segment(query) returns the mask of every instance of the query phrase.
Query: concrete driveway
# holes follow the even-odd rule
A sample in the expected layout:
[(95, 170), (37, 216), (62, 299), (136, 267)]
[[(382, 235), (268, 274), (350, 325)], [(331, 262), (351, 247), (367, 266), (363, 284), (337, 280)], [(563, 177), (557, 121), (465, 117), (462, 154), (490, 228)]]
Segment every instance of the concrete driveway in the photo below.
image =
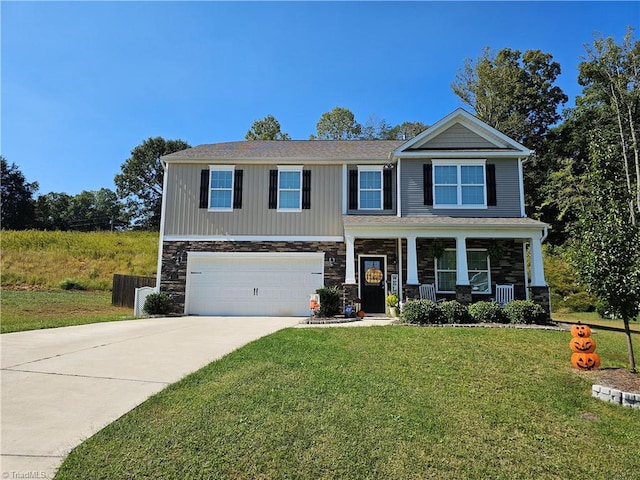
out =
[(1, 478), (52, 478), (63, 459), (72, 448), (171, 383), (236, 349), (254, 340), (283, 328), (298, 325), (299, 318), (193, 317), (159, 318), (95, 324), (6, 334), (0, 335), (1, 351)]

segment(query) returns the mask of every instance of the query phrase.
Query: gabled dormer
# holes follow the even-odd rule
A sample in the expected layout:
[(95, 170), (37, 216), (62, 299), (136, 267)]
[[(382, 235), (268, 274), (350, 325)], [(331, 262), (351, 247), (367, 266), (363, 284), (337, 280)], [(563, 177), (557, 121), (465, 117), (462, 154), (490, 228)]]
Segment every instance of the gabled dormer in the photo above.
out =
[(502, 217), (525, 217), (522, 164), (533, 152), (462, 109), (457, 109), (420, 134), (396, 149), (392, 156), (397, 159), (400, 176), (400, 216)]

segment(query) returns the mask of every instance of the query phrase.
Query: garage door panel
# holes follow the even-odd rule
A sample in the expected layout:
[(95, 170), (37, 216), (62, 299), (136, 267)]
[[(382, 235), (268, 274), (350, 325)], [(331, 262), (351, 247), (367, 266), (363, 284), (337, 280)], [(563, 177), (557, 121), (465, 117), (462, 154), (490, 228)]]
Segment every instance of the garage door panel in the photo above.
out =
[(221, 256), (215, 254), (211, 256), (201, 256), (189, 261), (187, 277), (187, 300), (186, 313), (193, 314), (237, 315), (258, 315), (299, 316), (308, 315), (308, 295), (323, 286), (323, 257), (317, 254), (312, 256), (299, 255), (262, 254), (255, 255), (240, 254), (236, 256), (232, 254)]

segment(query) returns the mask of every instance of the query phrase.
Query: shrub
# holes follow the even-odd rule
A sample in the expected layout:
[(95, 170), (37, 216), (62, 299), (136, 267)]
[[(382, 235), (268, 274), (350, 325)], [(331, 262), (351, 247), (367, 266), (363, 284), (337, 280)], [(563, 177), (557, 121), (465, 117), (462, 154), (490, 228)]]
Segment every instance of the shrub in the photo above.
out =
[(509, 319), (510, 323), (517, 324), (541, 324), (546, 323), (547, 319), (546, 313), (541, 306), (529, 300), (516, 300), (507, 304), (503, 309), (505, 316)]
[(332, 317), (339, 314), (341, 310), (341, 291), (336, 287), (331, 287), (327, 288), (322, 288), (315, 291), (320, 297), (320, 307), (315, 315), (322, 317)]
[(64, 280), (60, 283), (60, 288), (64, 290), (86, 290), (86, 286), (81, 282), (78, 280), (72, 278), (68, 278)]
[(405, 322), (411, 324), (440, 324), (445, 322), (445, 314), (440, 309), (437, 304), (429, 300), (417, 300), (408, 302), (403, 307), (399, 318)]
[(443, 313), (445, 322), (451, 324), (462, 324), (471, 323), (473, 320), (467, 308), (456, 300), (448, 301), (437, 304)]
[(162, 315), (170, 313), (172, 308), (172, 300), (170, 296), (163, 292), (158, 293), (152, 293), (148, 295), (145, 301), (143, 308), (144, 312), (150, 315)]
[(595, 311), (596, 305), (596, 299), (591, 295), (586, 292), (579, 292), (568, 296), (564, 299), (563, 303), (565, 307), (574, 312), (590, 312)]
[(469, 305), (468, 309), (470, 314), (474, 321), (480, 323), (505, 323), (508, 321), (504, 315), (502, 307), (495, 302), (483, 301)]

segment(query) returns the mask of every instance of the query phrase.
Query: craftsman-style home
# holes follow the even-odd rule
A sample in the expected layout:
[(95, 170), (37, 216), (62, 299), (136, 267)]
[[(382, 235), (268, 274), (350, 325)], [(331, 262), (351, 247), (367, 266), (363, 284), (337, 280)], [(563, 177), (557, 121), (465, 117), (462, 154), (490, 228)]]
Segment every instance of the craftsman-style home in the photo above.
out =
[(459, 108), (410, 141), (243, 141), (204, 145), (163, 156), (164, 178), (158, 284), (160, 290), (171, 294), (180, 310), (187, 314), (308, 316), (310, 295), (322, 286), (343, 285), (351, 298), (358, 298), (366, 314), (384, 314), (386, 295), (394, 291), (402, 298), (420, 298), (420, 284), (434, 285), (436, 297), (468, 303), (495, 298), (496, 285), (510, 285), (515, 299), (532, 299), (549, 311), (549, 289), (545, 281), (541, 245), (546, 236), (546, 224), (526, 217), (524, 205), (523, 172), (531, 151)]

